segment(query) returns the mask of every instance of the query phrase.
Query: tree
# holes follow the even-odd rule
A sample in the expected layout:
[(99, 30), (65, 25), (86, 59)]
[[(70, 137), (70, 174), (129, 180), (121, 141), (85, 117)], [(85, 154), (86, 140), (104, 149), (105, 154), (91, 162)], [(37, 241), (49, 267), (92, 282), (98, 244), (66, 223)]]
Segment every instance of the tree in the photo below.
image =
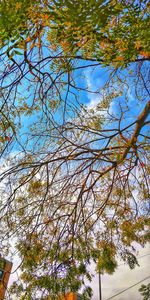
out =
[(145, 285), (143, 284), (140, 288), (139, 290), (142, 296), (143, 296), (143, 300), (147, 300), (150, 299), (150, 284)]
[[(23, 2), (26, 7), (20, 12), (16, 30), (6, 33), (3, 42), (1, 56), (3, 60), (1, 64), (1, 161), (2, 165), (1, 180), (1, 227), (2, 253), (6, 254), (9, 249), (9, 239), (15, 238), (17, 250), (22, 260), (21, 269), (21, 283), (14, 284), (11, 292), (15, 293), (19, 299), (55, 299), (69, 290), (77, 291), (85, 284), (85, 289), (82, 295), (83, 299), (91, 299), (91, 290), (85, 283), (85, 278), (91, 280), (92, 276), (88, 270), (88, 266), (93, 259), (98, 271), (112, 273), (116, 270), (118, 254), (132, 269), (137, 263), (134, 241), (144, 246), (149, 239), (147, 228), (149, 224), (148, 210), (149, 192), (148, 177), (150, 172), (149, 163), (149, 131), (148, 133), (150, 107), (148, 86), (149, 58), (147, 46), (146, 30), (149, 6), (146, 0), (136, 4), (123, 1), (116, 3), (112, 1), (89, 2), (81, 1), (45, 1), (35, 4)], [(101, 76), (103, 65), (105, 75), (103, 85), (94, 89), (85, 81), (90, 79), (90, 71)], [(94, 106), (86, 104), (88, 97), (96, 98)], [(22, 12), (26, 17), (22, 23)], [(11, 2), (7, 1), (9, 11)], [(28, 120), (30, 127), (25, 126)], [(133, 113), (133, 104), (136, 106)], [(6, 11), (4, 6), (4, 18)]]
[[(30, 49), (36, 46), (41, 47), (41, 35), (47, 34), (47, 41), (53, 50), (57, 50), (61, 47), (65, 55), (72, 56), (78, 56), (79, 53), (83, 59), (93, 59), (102, 63), (107, 66), (111, 64), (115, 66), (126, 66), (128, 62), (133, 62), (137, 60), (146, 60), (150, 58), (149, 39), (147, 29), (149, 26), (149, 1), (143, 1), (133, 3), (125, 0), (116, 2), (114, 1), (90, 1), (80, 0), (74, 1), (70, 0), (66, 1), (61, 0), (57, 1), (28, 1), (20, 0), (16, 2), (15, 11), (13, 1), (7, 0), (0, 3), (1, 21), (0, 25), (2, 33), (1, 42), (2, 46), (8, 45), (7, 50), (11, 50), (11, 56), (14, 56), (18, 48), (24, 49), (26, 53), (26, 45), (30, 43)], [(9, 16), (10, 22), (7, 24), (7, 16)]]

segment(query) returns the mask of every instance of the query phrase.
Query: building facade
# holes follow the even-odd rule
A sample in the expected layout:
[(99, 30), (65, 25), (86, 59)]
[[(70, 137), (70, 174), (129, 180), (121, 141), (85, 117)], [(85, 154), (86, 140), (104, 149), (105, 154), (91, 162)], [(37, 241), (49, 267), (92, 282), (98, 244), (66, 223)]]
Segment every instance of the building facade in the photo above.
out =
[(12, 267), (12, 263), (5, 259), (1, 257), (0, 258), (0, 300), (3, 300), (4, 298), (7, 287), (10, 274)]

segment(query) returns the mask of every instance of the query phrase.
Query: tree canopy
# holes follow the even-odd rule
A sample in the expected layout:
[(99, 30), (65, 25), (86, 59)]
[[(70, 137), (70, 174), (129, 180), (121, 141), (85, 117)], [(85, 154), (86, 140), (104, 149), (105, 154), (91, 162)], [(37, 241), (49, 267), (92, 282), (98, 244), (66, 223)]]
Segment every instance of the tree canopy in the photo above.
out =
[(150, 103), (149, 82), (150, 38), (147, 29), (149, 25), (149, 1), (100, 1), (70, 0), (16, 1), (14, 10), (14, 0), (3, 0), (0, 4), (1, 51), (0, 56), (0, 115), (1, 185), (0, 212), (1, 226), (0, 230), (1, 242), (0, 250), (3, 255), (14, 256), (19, 255), (21, 263), (19, 280), (13, 284), (10, 291), (11, 295), (15, 294), (19, 300), (40, 299), (57, 299), (68, 291), (77, 292), (82, 288), (82, 299), (91, 299), (92, 292), (86, 281), (93, 278), (87, 266), (94, 260), (97, 272), (112, 274), (116, 270), (118, 256), (132, 268), (138, 263), (136, 256), (136, 244), (144, 246), (149, 240), (149, 176), (150, 172), (149, 157), (149, 123)]
[(143, 300), (148, 300), (150, 297), (150, 283), (146, 285), (142, 284), (142, 285), (139, 290), (142, 296), (143, 296)]

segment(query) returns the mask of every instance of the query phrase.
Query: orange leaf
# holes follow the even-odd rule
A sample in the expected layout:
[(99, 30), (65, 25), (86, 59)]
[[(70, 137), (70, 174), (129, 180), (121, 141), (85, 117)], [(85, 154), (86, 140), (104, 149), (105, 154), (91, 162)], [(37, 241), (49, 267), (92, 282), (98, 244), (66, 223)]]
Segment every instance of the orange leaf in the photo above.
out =
[(45, 14), (44, 17), (46, 20), (49, 19), (49, 15)]
[(149, 52), (141, 51), (140, 53), (143, 57), (148, 58), (150, 57), (150, 53)]
[(26, 40), (26, 42), (30, 42), (31, 41), (31, 37), (27, 37)]

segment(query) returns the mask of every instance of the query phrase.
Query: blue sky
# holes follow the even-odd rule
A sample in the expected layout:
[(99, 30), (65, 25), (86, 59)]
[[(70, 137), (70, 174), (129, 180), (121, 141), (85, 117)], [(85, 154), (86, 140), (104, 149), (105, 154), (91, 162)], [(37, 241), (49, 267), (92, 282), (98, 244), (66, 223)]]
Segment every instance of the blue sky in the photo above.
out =
[[(97, 66), (95, 62), (96, 67), (90, 67), (83, 69), (79, 69), (73, 72), (76, 84), (80, 88), (84, 88), (88, 87), (91, 92), (77, 90), (70, 86), (70, 91), (71, 93), (68, 98), (71, 105), (76, 105), (77, 108), (80, 109), (80, 105), (86, 105), (89, 109), (95, 107), (101, 100), (101, 89), (108, 79), (111, 71), (107, 68), (104, 68), (99, 65)], [(143, 108), (147, 99), (143, 101), (137, 100), (135, 93), (131, 85), (127, 91), (128, 101), (125, 101), (125, 88), (122, 95), (123, 96), (118, 97), (112, 102), (110, 111), (114, 114), (119, 116), (120, 112), (118, 103), (120, 103), (125, 110), (127, 105), (128, 107), (127, 111), (124, 115), (125, 119), (122, 123), (122, 127), (135, 120)], [(41, 112), (35, 112), (29, 116), (22, 116), (21, 119), (20, 138), (21, 142), (25, 143), (27, 136), (29, 132), (29, 126), (38, 121), (41, 115)], [(27, 79), (23, 80), (21, 85), (19, 87), (20, 98), (25, 98), (26, 103), (31, 104), (33, 100), (34, 90), (32, 85), (29, 91), (28, 89), (32, 75), (28, 73)], [(62, 119), (63, 107), (57, 110), (54, 116), (56, 122), (61, 125), (64, 120)], [(126, 70), (121, 72), (124, 77), (127, 73), (129, 79), (127, 84), (130, 84), (130, 77), (132, 81), (132, 76), (131, 69), (133, 68), (132, 72), (134, 73), (136, 65), (130, 69), (130, 67)], [(86, 66), (94, 63), (89, 61), (78, 61), (78, 67), (82, 66)], [(72, 112), (68, 108), (65, 117), (65, 121), (74, 116)], [(67, 91), (66, 88), (61, 92), (61, 96), (64, 102)], [(51, 65), (50, 67), (49, 63), (44, 67), (46, 71), (50, 71)], [(78, 97), (78, 102), (75, 103), (75, 98), (72, 93)], [(44, 50), (44, 56), (48, 55), (47, 50)], [(17, 150), (19, 146), (16, 143), (14, 150)], [(63, 81), (67, 80), (67, 76), (63, 76)], [(21, 55), (18, 59), (18, 62), (22, 57)], [(50, 97), (47, 93), (47, 98)], [(116, 84), (114, 82), (114, 87)], [(55, 94), (54, 97), (57, 98)]]

